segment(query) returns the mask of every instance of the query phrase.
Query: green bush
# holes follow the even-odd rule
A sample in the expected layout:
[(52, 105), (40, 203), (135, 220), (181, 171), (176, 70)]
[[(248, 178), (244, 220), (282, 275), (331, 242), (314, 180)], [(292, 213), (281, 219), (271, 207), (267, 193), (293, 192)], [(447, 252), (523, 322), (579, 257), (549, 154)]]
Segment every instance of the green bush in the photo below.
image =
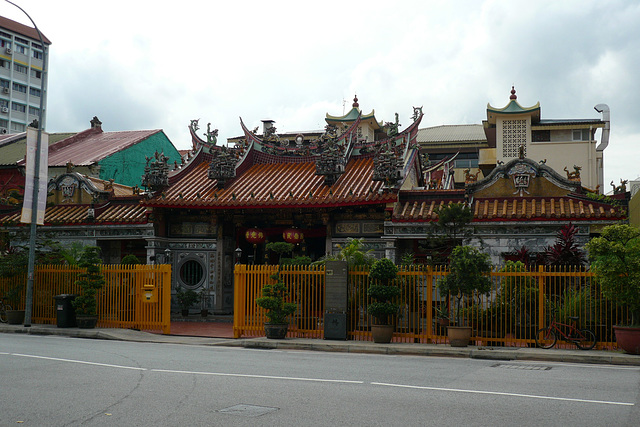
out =
[(181, 288), (179, 288), (176, 293), (176, 296), (178, 303), (182, 310), (187, 310), (195, 304), (199, 300), (199, 296), (194, 290), (188, 289), (184, 290)]
[(386, 325), (390, 323), (390, 317), (397, 314), (399, 309), (399, 305), (393, 301), (400, 295), (401, 291), (393, 282), (397, 275), (398, 269), (392, 261), (386, 258), (384, 258), (374, 262), (369, 272), (369, 278), (371, 282), (366, 293), (372, 300), (367, 309), (368, 314), (374, 317), (379, 324)]
[(99, 265), (103, 263), (100, 257), (100, 248), (93, 246), (88, 246), (83, 249), (79, 262), (79, 266), (87, 270), (79, 275), (79, 279), (75, 282), (82, 290), (82, 294), (76, 297), (72, 302), (76, 314), (89, 316), (93, 316), (97, 315), (97, 291), (102, 288), (105, 282), (104, 277), (101, 273)]
[(491, 289), (491, 280), (486, 274), (491, 272), (492, 267), (489, 255), (481, 252), (477, 249), (470, 246), (457, 246), (453, 250), (449, 258), (449, 267), (450, 273), (438, 282), (438, 287), (443, 294), (448, 294), (456, 297), (457, 324), (461, 326), (461, 302), (464, 297), (471, 297), (477, 292), (481, 294), (487, 294)]
[(121, 263), (123, 265), (134, 265), (141, 264), (140, 260), (136, 255), (132, 254), (128, 254), (122, 258)]
[(256, 304), (260, 307), (266, 310), (265, 315), (269, 323), (274, 324), (282, 324), (287, 323), (287, 318), (297, 310), (297, 304), (288, 302), (285, 301), (288, 291), (286, 286), (282, 281), (279, 274), (274, 274), (271, 278), (276, 280), (276, 284), (268, 284), (263, 287), (262, 292), (262, 296), (256, 299)]
[(591, 264), (604, 296), (619, 305), (627, 305), (631, 314), (631, 325), (640, 325), (640, 230), (630, 225), (612, 225), (604, 228), (600, 237), (592, 239), (586, 246), (591, 260)]

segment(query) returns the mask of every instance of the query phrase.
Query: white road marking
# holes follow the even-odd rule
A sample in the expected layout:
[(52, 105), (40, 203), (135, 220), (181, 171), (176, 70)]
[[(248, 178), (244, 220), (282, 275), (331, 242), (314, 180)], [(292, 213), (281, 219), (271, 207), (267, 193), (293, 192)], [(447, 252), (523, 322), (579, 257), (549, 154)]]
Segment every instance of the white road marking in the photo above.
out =
[(101, 363), (70, 359), (14, 353), (0, 353), (14, 356), (56, 361), (89, 365), (122, 369), (145, 371), (165, 373), (173, 373), (198, 375), (221, 376), (247, 378), (253, 378), (272, 379), (298, 381), (319, 382), (354, 384), (363, 384), (364, 381), (341, 380), (335, 379), (311, 378), (263, 375), (248, 374), (226, 373), (194, 371), (156, 369), (152, 369), (119, 365)]
[(32, 358), (48, 360), (65, 362), (83, 364), (98, 366), (115, 368), (124, 369), (146, 371), (146, 368), (134, 367), (119, 365), (108, 364), (69, 359), (58, 358), (42, 356), (21, 354), (13, 353), (8, 353), (14, 356)]
[(363, 384), (363, 381), (341, 380), (332, 379), (312, 378), (295, 377), (277, 376), (265, 375), (247, 374), (225, 373), (195, 371), (172, 370), (157, 369), (150, 369), (150, 371), (157, 372), (201, 375), (222, 376), (232, 377), (253, 378), (269, 379), (288, 380), (298, 381), (321, 382), (356, 384)]
[(370, 384), (375, 385), (391, 387), (406, 388), (427, 390), (451, 392), (465, 393), (494, 395), (518, 397), (540, 399), (566, 401), (588, 403), (593, 403), (613, 405), (634, 406), (635, 403), (593, 400), (572, 398), (567, 398), (548, 396), (534, 395), (514, 393), (473, 390), (459, 389), (435, 387), (406, 385), (399, 384), (381, 383), (373, 382)]

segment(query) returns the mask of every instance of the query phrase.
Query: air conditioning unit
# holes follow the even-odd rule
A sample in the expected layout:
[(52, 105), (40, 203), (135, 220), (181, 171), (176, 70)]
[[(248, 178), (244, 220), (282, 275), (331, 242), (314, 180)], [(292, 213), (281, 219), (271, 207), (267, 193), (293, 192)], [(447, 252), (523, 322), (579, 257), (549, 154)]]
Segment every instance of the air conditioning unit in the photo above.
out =
[(0, 134), (5, 134), (7, 133), (7, 129), (5, 128), (0, 128)]
[(9, 94), (10, 93), (10, 89), (8, 87), (4, 87), (3, 89), (3, 93), (5, 94)]
[(9, 108), (7, 107), (2, 107), (1, 109), (2, 113), (7, 113), (9, 112)]
[(6, 54), (7, 54), (11, 55), (12, 53), (12, 49), (10, 48), (6, 48)]

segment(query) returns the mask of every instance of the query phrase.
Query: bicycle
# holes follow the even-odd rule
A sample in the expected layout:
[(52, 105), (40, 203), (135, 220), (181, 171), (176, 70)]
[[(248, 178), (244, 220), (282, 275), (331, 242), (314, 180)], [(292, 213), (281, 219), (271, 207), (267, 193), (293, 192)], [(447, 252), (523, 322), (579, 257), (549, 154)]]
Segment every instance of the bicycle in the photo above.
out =
[[(554, 316), (551, 323), (548, 327), (542, 328), (537, 331), (535, 337), (536, 345), (541, 348), (548, 349), (556, 345), (558, 337), (566, 341), (572, 342), (580, 349), (585, 350), (589, 350), (595, 347), (597, 340), (595, 335), (590, 329), (579, 329), (576, 325), (580, 317), (567, 317), (572, 321), (571, 324), (565, 324), (556, 321)], [(563, 326), (567, 333), (562, 330)]]
[(7, 311), (12, 310), (11, 306), (5, 303), (6, 298), (2, 297), (0, 304), (0, 322), (5, 323), (7, 322)]

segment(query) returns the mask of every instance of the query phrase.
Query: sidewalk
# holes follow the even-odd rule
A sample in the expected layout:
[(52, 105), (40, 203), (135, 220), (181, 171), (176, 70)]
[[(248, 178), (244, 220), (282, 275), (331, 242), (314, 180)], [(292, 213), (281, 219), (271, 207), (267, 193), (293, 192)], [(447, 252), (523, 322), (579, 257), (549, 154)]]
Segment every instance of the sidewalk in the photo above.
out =
[(576, 363), (604, 364), (640, 366), (640, 356), (631, 355), (616, 351), (582, 350), (570, 350), (505, 347), (478, 347), (454, 348), (446, 345), (402, 343), (378, 344), (368, 341), (340, 341), (316, 339), (292, 338), (281, 340), (272, 340), (264, 338), (214, 338), (198, 336), (163, 335), (127, 329), (105, 328), (88, 329), (68, 328), (59, 328), (54, 325), (33, 325), (27, 329), (21, 325), (11, 325), (0, 323), (0, 333), (18, 333), (38, 335), (48, 335), (137, 342), (236, 347), (270, 349), (277, 349), (355, 353), (450, 357), (461, 357), (502, 361), (517, 360)]

